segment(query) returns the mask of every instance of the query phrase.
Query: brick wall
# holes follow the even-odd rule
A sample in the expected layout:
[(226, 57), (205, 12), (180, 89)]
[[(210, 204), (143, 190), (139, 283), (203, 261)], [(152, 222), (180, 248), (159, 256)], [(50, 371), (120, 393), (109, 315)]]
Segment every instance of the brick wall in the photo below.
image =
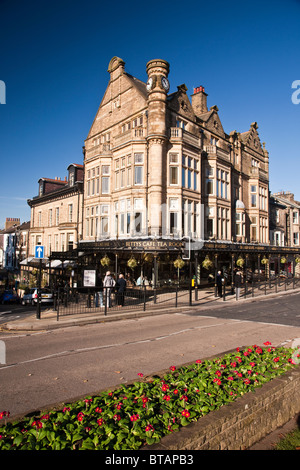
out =
[(262, 387), (241, 397), (232, 403), (212, 412), (177, 432), (164, 437), (159, 444), (144, 447), (143, 450), (155, 451), (160, 450), (245, 450), (272, 432), (286, 423), (300, 411), (300, 369), (297, 368), (267, 383)]

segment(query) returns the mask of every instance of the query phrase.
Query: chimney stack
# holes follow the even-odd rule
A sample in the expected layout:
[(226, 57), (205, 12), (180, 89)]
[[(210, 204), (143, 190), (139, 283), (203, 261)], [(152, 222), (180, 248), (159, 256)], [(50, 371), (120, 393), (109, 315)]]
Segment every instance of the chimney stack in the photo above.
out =
[(6, 218), (5, 225), (5, 230), (9, 229), (10, 228), (15, 225), (20, 225), (20, 218)]
[(194, 111), (196, 115), (200, 115), (208, 111), (207, 104), (207, 96), (208, 96), (205, 92), (205, 88), (202, 86), (198, 86), (200, 87), (194, 88), (194, 93), (192, 96), (192, 106)]

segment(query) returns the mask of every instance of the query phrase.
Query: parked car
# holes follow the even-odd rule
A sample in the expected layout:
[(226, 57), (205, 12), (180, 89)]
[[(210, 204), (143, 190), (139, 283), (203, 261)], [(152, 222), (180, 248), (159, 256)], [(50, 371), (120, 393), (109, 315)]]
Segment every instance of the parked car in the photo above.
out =
[(21, 304), (24, 305), (29, 304), (34, 305), (33, 296), (34, 293), (36, 289), (35, 288), (31, 288), (28, 292), (24, 294), (21, 300)]
[[(42, 288), (40, 292), (41, 299), (41, 303), (53, 303), (53, 294), (51, 290), (46, 288)], [(34, 289), (34, 293), (32, 295), (32, 301), (33, 305), (36, 305), (38, 296), (38, 289)]]
[(14, 303), (14, 302), (18, 303), (20, 300), (20, 298), (17, 293), (12, 290), (5, 290), (1, 296), (1, 302), (2, 304), (9, 303)]

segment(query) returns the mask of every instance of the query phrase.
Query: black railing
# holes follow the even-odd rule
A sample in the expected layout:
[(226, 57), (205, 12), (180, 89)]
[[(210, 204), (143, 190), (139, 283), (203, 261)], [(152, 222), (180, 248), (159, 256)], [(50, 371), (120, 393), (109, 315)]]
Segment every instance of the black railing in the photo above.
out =
[(243, 282), (239, 291), (235, 286), (234, 288), (230, 285), (223, 285), (222, 296), (224, 301), (235, 296), (236, 300), (243, 298), (247, 298), (287, 291), (287, 290), (294, 289), (300, 286), (300, 278), (296, 277), (284, 278), (277, 277), (272, 279), (256, 280), (248, 280)]
[(135, 309), (140, 310), (145, 310), (151, 308), (167, 309), (187, 305), (191, 305), (191, 289), (184, 289), (176, 287), (151, 289), (145, 287), (137, 288), (129, 288), (123, 293), (115, 291), (114, 288), (105, 287), (100, 290), (93, 288), (89, 289), (85, 288), (71, 289), (66, 290), (61, 288), (53, 292), (53, 307), (57, 314), (57, 321), (61, 316), (70, 315), (95, 313), (99, 312), (107, 315), (112, 311), (126, 311)]

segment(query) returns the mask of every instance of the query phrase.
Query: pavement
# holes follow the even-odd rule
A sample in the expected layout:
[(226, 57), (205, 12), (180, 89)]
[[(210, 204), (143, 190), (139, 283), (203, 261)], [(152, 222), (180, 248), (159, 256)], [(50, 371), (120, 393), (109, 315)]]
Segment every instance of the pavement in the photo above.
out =
[(242, 297), (237, 301), (235, 295), (227, 295), (225, 302), (223, 298), (215, 298), (214, 288), (198, 289), (197, 301), (193, 290), (192, 305), (189, 305), (188, 298), (185, 303), (180, 304), (175, 308), (173, 299), (168, 303), (147, 306), (145, 311), (141, 308), (136, 307), (126, 308), (126, 306), (120, 308), (114, 307), (108, 310), (106, 316), (104, 312), (104, 308), (100, 308), (96, 311), (78, 314), (69, 312), (67, 315), (57, 317), (57, 312), (51, 308), (42, 311), (38, 319), (35, 312), (31, 315), (5, 323), (0, 326), (0, 330), (13, 331), (33, 331), (48, 330), (95, 323), (118, 321), (168, 313), (186, 313), (201, 309), (208, 310), (210, 309), (221, 308), (226, 305), (233, 304), (257, 301), (259, 298), (264, 299), (284, 295), (288, 295), (292, 292), (295, 293), (300, 292), (300, 288), (296, 289), (280, 290), (276, 293), (270, 293), (266, 295), (262, 291), (254, 296), (249, 293), (246, 299)]

